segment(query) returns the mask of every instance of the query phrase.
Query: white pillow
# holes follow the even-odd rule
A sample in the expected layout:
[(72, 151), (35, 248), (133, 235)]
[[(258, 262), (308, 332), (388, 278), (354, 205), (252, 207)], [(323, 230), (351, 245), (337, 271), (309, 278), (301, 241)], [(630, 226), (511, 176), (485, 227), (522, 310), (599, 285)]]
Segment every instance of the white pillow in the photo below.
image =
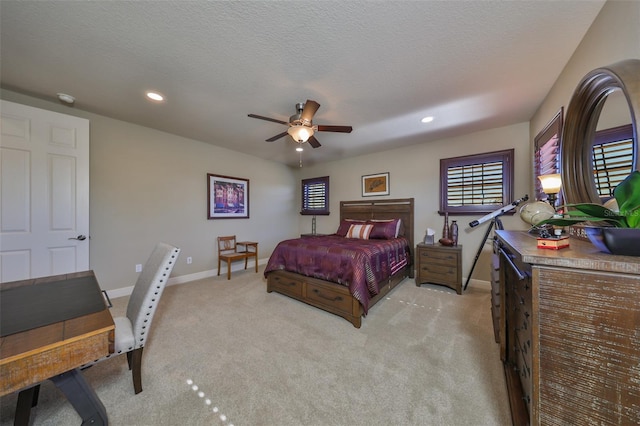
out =
[(346, 238), (369, 239), (369, 236), (373, 228), (373, 224), (354, 224), (350, 226), (346, 236)]

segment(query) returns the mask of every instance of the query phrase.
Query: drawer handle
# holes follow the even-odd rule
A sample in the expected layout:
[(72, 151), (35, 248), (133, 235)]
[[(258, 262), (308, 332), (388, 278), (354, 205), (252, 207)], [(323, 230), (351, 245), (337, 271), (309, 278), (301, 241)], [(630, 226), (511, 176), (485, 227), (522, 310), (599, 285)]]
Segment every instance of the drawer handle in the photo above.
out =
[(511, 267), (513, 271), (517, 274), (519, 280), (523, 280), (528, 277), (515, 265), (515, 264), (512, 259), (511, 255), (509, 255), (502, 247), (499, 249), (504, 258)]
[(331, 298), (324, 295), (317, 289), (313, 289), (312, 291), (318, 296), (326, 300), (333, 301), (341, 301), (344, 299), (340, 296), (336, 296), (335, 298)]

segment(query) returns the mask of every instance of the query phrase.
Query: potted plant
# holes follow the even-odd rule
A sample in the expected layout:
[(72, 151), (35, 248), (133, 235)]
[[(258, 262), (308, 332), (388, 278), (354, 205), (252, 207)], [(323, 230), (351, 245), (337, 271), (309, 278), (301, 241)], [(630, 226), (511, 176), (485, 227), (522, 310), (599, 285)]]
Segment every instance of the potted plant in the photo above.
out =
[(610, 253), (636, 256), (640, 256), (640, 171), (632, 171), (614, 190), (614, 198), (617, 204), (617, 210), (593, 203), (568, 204), (563, 206), (564, 212), (562, 217), (556, 217), (539, 222), (536, 226), (547, 224), (559, 226), (566, 226), (586, 222), (591, 222), (602, 226), (587, 227), (585, 230), (592, 243), (602, 250)]

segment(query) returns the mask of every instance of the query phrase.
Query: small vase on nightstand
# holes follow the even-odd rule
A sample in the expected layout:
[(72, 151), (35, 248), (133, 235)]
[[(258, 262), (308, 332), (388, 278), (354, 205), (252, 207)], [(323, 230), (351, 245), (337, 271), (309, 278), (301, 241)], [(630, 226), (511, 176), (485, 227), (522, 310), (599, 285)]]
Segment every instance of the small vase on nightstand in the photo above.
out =
[(442, 235), (442, 239), (450, 239), (450, 229), (448, 221), (448, 212), (445, 212), (444, 219), (444, 223)]
[(449, 238), (453, 241), (453, 245), (456, 246), (458, 245), (458, 226), (456, 220), (453, 220), (450, 227), (450, 234)]

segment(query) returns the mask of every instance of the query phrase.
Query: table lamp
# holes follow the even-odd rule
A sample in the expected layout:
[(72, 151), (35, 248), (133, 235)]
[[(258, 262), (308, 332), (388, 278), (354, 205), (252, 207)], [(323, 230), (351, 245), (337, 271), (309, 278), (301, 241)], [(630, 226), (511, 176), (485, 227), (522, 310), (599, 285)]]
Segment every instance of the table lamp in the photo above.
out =
[(555, 209), (555, 204), (557, 199), (557, 195), (560, 191), (562, 183), (560, 174), (548, 174), (537, 177), (540, 181), (542, 188), (543, 192), (548, 196), (547, 200), (551, 206)]

